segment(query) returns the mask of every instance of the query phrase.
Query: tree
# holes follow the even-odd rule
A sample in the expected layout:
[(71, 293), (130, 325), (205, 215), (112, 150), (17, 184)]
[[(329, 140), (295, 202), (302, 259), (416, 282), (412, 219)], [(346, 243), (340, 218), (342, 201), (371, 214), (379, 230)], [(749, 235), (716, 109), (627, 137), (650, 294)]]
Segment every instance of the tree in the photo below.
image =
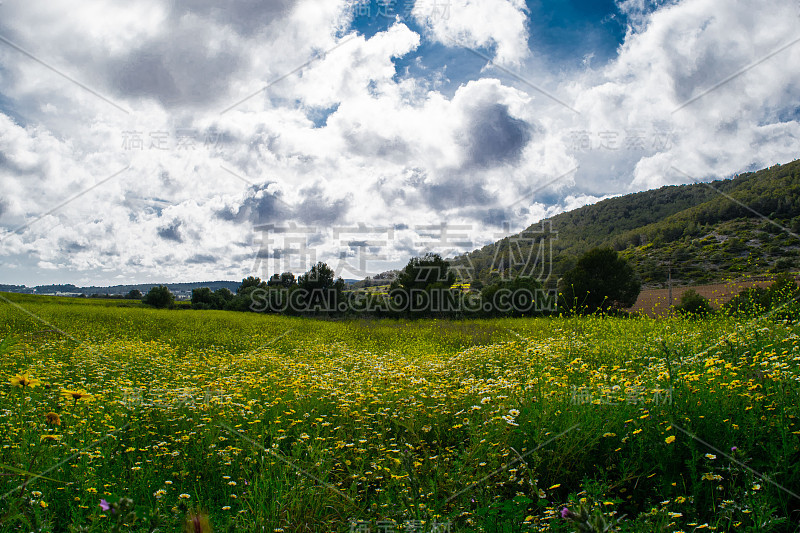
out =
[(455, 302), (456, 296), (460, 297), (460, 290), (457, 295), (451, 288), (456, 280), (455, 273), (450, 270), (450, 263), (437, 254), (429, 253), (422, 257), (412, 258), (390, 286), (390, 297), (398, 302), (405, 302), (414, 316), (426, 316), (438, 312), (443, 313), (456, 306)]
[(772, 271), (775, 272), (787, 272), (791, 270), (795, 264), (790, 258), (784, 257), (777, 260), (773, 266)]
[(235, 298), (235, 295), (227, 288), (224, 287), (214, 291), (212, 298), (212, 308), (221, 310), (225, 308), (228, 303)]
[(237, 295), (249, 294), (253, 290), (257, 288), (267, 288), (267, 284), (257, 277), (250, 276), (244, 279), (243, 278), (241, 285), (237, 289)]
[[(220, 310), (225, 309), (227, 304), (236, 297), (228, 288), (221, 288), (213, 292), (207, 287), (193, 289), (191, 302), (194, 309), (207, 309)], [(242, 297), (245, 302), (247, 300), (246, 295)]]
[(172, 307), (174, 303), (174, 296), (168, 288), (168, 287), (161, 285), (151, 288), (141, 301), (149, 306), (150, 305), (156, 308), (165, 308)]
[(130, 299), (141, 300), (143, 295), (142, 294), (138, 289), (132, 289), (125, 297), (126, 299)]
[(595, 248), (585, 253), (577, 262), (575, 267), (565, 274), (561, 282), (562, 305), (569, 311), (584, 313), (624, 309), (631, 306), (635, 303), (641, 289), (641, 281), (626, 260), (611, 248)]
[[(342, 277), (336, 278), (333, 270), (325, 262), (318, 262), (306, 273), (298, 277), (297, 286), (303, 293), (302, 301), (290, 298), (290, 306), (295, 311), (299, 312), (308, 311), (329, 313), (338, 311), (338, 304), (346, 286)], [(302, 308), (293, 308), (298, 306)]]
[(334, 271), (324, 262), (319, 262), (307, 272), (298, 278), (298, 284), (301, 288), (309, 291), (317, 289), (337, 289), (344, 290), (345, 286), (343, 279), (341, 278), (336, 279)]
[(192, 292), (191, 302), (194, 309), (208, 309), (213, 308), (214, 299), (212, 291), (207, 287), (202, 287), (204, 288), (193, 289)]
[(391, 288), (401, 288), (408, 292), (414, 289), (418, 289), (429, 290), (433, 288), (449, 288), (455, 283), (456, 277), (454, 272), (450, 271), (450, 263), (442, 258), (439, 254), (429, 253), (421, 258), (412, 258), (393, 283)]

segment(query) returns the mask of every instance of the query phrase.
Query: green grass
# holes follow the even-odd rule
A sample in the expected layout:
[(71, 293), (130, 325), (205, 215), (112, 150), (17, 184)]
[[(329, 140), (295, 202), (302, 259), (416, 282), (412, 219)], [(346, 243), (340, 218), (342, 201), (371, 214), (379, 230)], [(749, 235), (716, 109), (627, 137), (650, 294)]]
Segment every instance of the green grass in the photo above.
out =
[[(432, 531), (434, 522), (449, 523), (451, 531), (575, 531), (584, 523), (605, 523), (619, 531), (792, 531), (797, 528), (800, 486), (798, 326), (774, 321), (578, 318), (505, 319), (474, 321), (317, 320), (219, 311), (153, 310), (134, 302), (0, 294), (0, 315), (0, 495), (0, 531), (126, 531), (179, 531), (187, 517), (206, 516), (213, 531), (350, 531), (359, 520), (379, 532), (378, 521), (394, 521), (396, 530)], [(33, 388), (12, 387), (8, 379), (27, 371), (42, 383)], [(92, 400), (76, 402), (61, 395), (62, 389), (84, 389)], [(102, 511), (101, 498), (123, 508), (125, 512)], [(48, 412), (58, 413), (61, 425), (47, 423)], [(560, 518), (566, 505), (574, 519)]]

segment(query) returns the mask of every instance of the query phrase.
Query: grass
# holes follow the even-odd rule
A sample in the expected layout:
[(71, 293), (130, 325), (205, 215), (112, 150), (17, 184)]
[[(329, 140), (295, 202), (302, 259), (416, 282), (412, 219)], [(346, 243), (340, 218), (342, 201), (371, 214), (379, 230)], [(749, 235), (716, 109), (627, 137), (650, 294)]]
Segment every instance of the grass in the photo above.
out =
[[(200, 531), (446, 531), (545, 531), (698, 531), (789, 531), (797, 528), (800, 489), (799, 326), (767, 320), (558, 318), (404, 322), (387, 320), (323, 321), (218, 311), (157, 311), (134, 303), (3, 294), (0, 306), (0, 458), (0, 531), (178, 531), (188, 519)], [(9, 380), (28, 370), (39, 386), (13, 387)], [(63, 396), (62, 390), (85, 390), (92, 397), (79, 400)]]

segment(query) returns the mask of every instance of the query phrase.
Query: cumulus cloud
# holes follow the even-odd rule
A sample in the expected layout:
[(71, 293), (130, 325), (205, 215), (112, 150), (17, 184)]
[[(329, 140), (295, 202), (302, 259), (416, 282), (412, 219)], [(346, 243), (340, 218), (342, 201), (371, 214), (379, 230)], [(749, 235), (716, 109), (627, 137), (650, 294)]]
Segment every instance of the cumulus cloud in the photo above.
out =
[(469, 158), (468, 163), (481, 167), (486, 167), (506, 163), (513, 163), (518, 161), (531, 136), (530, 127), (525, 121), (513, 117), (509, 114), (508, 107), (498, 103), (494, 103), (473, 111), (470, 117), (470, 124), (465, 140), (466, 148)]
[(349, 206), (346, 199), (334, 199), (332, 194), (326, 191), (318, 185), (301, 190), (302, 200), (297, 207), (296, 212), (296, 217), (302, 221), (309, 224), (317, 224), (330, 225), (343, 220)]
[(183, 238), (180, 233), (181, 221), (175, 221), (164, 227), (159, 228), (157, 234), (163, 239), (179, 243), (183, 243)]
[(152, 98), (164, 106), (170, 107), (178, 105), (207, 104), (217, 101), (227, 94), (227, 86), (232, 75), (240, 71), (241, 63), (248, 61), (246, 56), (242, 56), (231, 41), (225, 39), (209, 42), (202, 28), (202, 20), (187, 24), (184, 19), (178, 28), (156, 40), (149, 41), (126, 54), (111, 60), (106, 68), (109, 82), (115, 94), (127, 98)]
[(457, 44), (474, 48), (492, 47), (494, 51), (494, 60), (500, 64), (514, 65), (519, 63), (529, 55), (527, 44), (528, 33), (526, 26), (527, 19), (525, 2), (521, 0), (452, 0), (438, 5), (434, 2), (416, 2), (412, 14), (423, 25), (433, 38), (446, 45)]

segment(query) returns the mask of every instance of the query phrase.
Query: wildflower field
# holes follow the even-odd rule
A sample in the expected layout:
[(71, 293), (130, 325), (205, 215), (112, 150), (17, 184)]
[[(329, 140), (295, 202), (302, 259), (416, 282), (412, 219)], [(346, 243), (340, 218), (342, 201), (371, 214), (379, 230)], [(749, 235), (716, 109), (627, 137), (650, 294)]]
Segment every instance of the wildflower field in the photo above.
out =
[(131, 302), (54, 298), (4, 294), (0, 306), (0, 531), (351, 531), (370, 532), (493, 531), (797, 531), (800, 518), (800, 325), (768, 318), (746, 321), (723, 317), (704, 319), (545, 318), (460, 321), (329, 321), (218, 311), (158, 311)]

